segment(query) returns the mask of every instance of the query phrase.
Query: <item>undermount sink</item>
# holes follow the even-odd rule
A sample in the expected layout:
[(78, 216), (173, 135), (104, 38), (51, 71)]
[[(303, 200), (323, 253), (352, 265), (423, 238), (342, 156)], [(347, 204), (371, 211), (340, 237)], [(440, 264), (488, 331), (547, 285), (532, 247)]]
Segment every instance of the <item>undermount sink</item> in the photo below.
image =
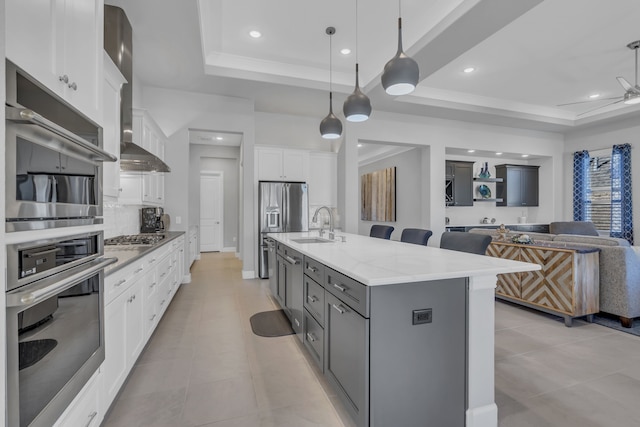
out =
[(307, 238), (291, 239), (293, 240), (291, 241), (302, 244), (313, 243), (332, 243), (333, 241), (331, 240), (323, 239), (315, 237), (311, 237)]

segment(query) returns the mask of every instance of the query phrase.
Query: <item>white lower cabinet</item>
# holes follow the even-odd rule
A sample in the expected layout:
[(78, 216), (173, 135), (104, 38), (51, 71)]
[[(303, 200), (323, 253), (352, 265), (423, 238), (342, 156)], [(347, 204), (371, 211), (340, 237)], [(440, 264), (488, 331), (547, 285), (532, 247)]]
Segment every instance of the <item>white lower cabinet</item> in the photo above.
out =
[(128, 288), (106, 306), (105, 311), (105, 383), (107, 399), (112, 400), (116, 395), (145, 344), (144, 335), (143, 308), (143, 296), (142, 288), (144, 276), (139, 276)]
[[(171, 301), (181, 281), (178, 258), (184, 254), (184, 237), (180, 236), (150, 253), (139, 260), (106, 277), (105, 282), (105, 359), (103, 366), (102, 401), (104, 412), (110, 407), (151, 335)], [(71, 426), (84, 424), (64, 424)]]
[(98, 427), (102, 422), (104, 415), (104, 411), (101, 406), (100, 391), (104, 377), (100, 369), (98, 370), (87, 383), (75, 399), (54, 425), (54, 427), (68, 427), (72, 426), (85, 427)]

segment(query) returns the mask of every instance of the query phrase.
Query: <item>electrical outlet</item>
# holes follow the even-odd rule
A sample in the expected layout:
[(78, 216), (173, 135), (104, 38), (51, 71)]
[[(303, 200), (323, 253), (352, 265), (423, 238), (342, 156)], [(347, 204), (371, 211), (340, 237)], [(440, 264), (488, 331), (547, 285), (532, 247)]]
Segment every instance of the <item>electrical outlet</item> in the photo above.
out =
[(236, 242), (237, 239), (234, 235), (233, 240), (233, 242)]
[(175, 219), (176, 224), (181, 224), (181, 216), (176, 216)]
[(428, 323), (432, 323), (432, 309), (431, 308), (427, 309), (413, 310), (413, 325)]

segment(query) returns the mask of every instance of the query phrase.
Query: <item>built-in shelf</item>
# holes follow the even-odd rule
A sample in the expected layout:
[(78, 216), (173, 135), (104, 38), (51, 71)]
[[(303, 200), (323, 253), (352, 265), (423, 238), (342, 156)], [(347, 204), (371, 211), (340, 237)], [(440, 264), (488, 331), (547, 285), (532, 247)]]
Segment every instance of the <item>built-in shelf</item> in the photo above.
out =
[(473, 180), (479, 182), (503, 182), (503, 178), (490, 178), (474, 177)]
[(474, 202), (501, 202), (504, 200), (501, 198), (473, 198)]

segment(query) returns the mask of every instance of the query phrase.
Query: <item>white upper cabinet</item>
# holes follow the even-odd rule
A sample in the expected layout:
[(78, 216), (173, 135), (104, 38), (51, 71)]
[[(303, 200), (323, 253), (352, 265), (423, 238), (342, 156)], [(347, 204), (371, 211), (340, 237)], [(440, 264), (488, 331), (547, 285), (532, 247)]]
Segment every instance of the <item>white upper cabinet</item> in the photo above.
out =
[(306, 182), (307, 180), (309, 157), (308, 151), (287, 149), (260, 147), (256, 147), (256, 153), (258, 169), (257, 174), (259, 180), (290, 181), (299, 181)]
[(53, 92), (60, 96), (95, 122), (102, 124), (103, 52), (103, 10), (104, 4), (102, 0), (6, 0), (5, 8), (6, 48), (6, 56), (17, 65)]
[(120, 194), (120, 174), (119, 165), (121, 132), (120, 127), (120, 92), (122, 84), (126, 81), (116, 66), (105, 52), (104, 57), (104, 62), (103, 113), (103, 146), (104, 150), (114, 155), (119, 159), (115, 162), (103, 162), (103, 195), (117, 198)]
[(335, 153), (323, 152), (311, 152), (309, 155), (309, 175), (308, 180), (309, 206), (323, 206), (337, 207), (337, 156)]

